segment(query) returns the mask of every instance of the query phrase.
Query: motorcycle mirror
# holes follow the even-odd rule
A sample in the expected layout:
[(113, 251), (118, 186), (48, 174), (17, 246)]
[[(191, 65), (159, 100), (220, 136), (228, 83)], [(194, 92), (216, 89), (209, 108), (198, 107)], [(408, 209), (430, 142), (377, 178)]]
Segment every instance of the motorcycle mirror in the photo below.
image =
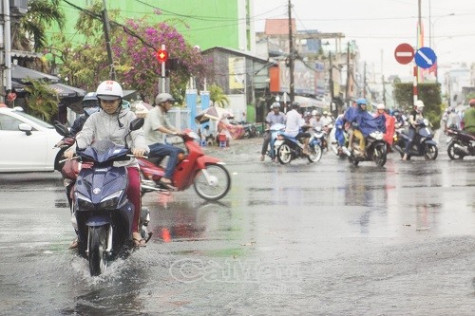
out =
[(129, 136), (131, 132), (140, 129), (144, 124), (144, 118), (137, 118), (130, 122), (129, 128), (129, 132), (125, 135), (124, 139), (125, 143), (125, 146), (128, 147), (127, 138), (128, 134)]
[(144, 119), (142, 118), (137, 118), (132, 121), (131, 121), (129, 129), (131, 130), (129, 131), (134, 131), (140, 129), (144, 124)]
[(68, 136), (69, 134), (69, 129), (64, 125), (58, 122), (55, 122), (54, 125), (56, 132), (62, 136)]

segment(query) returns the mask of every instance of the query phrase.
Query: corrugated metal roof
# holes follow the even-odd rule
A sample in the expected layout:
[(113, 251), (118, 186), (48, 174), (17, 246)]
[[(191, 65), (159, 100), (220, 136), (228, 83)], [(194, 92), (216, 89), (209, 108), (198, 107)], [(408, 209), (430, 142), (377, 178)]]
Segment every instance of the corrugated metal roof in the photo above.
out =
[(60, 78), (45, 73), (28, 68), (13, 64), (11, 68), (11, 75), (12, 79), (16, 79), (18, 81), (27, 81), (28, 79), (37, 80), (41, 79), (53, 82), (58, 82)]
[(26, 51), (12, 50), (11, 53), (11, 57), (24, 58), (39, 58), (43, 56), (43, 54), (32, 52)]
[(222, 47), (213, 47), (202, 51), (202, 54), (206, 55), (211, 52), (215, 50), (228, 53), (235, 55), (249, 58), (263, 63), (268, 63), (267, 59), (264, 59), (255, 55), (250, 54), (246, 52), (241, 51), (234, 49)]

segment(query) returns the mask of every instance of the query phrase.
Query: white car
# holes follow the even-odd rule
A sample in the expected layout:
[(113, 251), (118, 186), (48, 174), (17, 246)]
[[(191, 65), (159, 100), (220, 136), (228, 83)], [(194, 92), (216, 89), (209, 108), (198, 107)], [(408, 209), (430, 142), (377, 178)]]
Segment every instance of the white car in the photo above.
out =
[(58, 161), (62, 159), (62, 152), (54, 145), (62, 138), (51, 124), (27, 114), (20, 110), (8, 108), (0, 108), (0, 173), (13, 172), (53, 172), (58, 165)]

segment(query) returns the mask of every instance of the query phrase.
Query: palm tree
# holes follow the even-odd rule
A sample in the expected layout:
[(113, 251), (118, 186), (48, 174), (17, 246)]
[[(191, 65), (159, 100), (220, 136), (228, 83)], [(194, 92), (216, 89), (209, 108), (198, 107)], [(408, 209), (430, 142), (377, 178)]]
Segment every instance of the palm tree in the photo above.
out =
[(48, 87), (46, 83), (38, 80), (29, 80), (31, 86), (29, 85), (25, 86), (25, 89), (29, 94), (27, 98), (27, 103), (29, 110), (30, 114), (34, 116), (42, 119), (46, 121), (50, 121), (54, 114), (56, 114), (58, 110), (59, 99), (56, 91)]
[(60, 0), (30, 0), (28, 3), (28, 9), (27, 13), (19, 18), (12, 18), (12, 28), (11, 32), (12, 40), (12, 48), (19, 50), (30, 51), (32, 50), (37, 52), (46, 46), (46, 27), (55, 22), (61, 28), (63, 27), (64, 19), (64, 15), (60, 8), (59, 4)]
[(209, 88), (210, 95), (210, 99), (213, 103), (215, 105), (223, 108), (228, 105), (229, 105), (229, 98), (224, 94), (223, 89), (219, 86), (215, 84), (211, 84)]

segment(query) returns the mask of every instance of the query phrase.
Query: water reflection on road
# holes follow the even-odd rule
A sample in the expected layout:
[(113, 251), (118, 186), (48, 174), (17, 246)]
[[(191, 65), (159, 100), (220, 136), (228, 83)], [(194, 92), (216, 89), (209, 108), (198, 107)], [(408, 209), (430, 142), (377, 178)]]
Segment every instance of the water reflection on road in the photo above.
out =
[(355, 167), (326, 153), (318, 164), (308, 164), (302, 161), (285, 166), (269, 162), (260, 163), (255, 155), (238, 152), (228, 155), (231, 150), (215, 152), (229, 160), (228, 168), (232, 176), (232, 189), (219, 203), (206, 203), (191, 189), (170, 194), (145, 194), (143, 204), (151, 210), (150, 228), (154, 234), (150, 243), (125, 260), (115, 261), (101, 277), (90, 278), (86, 261), (66, 248), (74, 235), (69, 222), (69, 212), (59, 178), (44, 180), (0, 176), (0, 193), (2, 220), (0, 224), (0, 286), (0, 314), (77, 315), (242, 314), (283, 315), (293, 314), (358, 315), (394, 314), (473, 315), (473, 262), (475, 258), (475, 202), (473, 198), (475, 161), (450, 162), (442, 154), (435, 163), (416, 158), (404, 164), (393, 154), (383, 169), (366, 162)]

